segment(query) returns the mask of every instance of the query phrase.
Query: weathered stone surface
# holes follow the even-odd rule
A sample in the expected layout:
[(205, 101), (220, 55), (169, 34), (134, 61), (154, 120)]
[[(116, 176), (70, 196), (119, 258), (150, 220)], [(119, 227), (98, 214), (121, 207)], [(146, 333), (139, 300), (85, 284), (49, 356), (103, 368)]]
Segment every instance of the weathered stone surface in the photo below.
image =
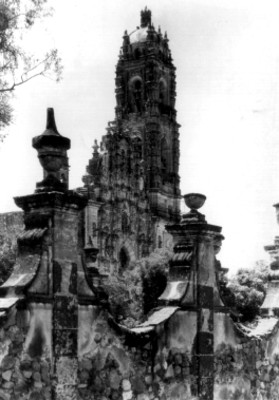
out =
[[(109, 384), (112, 389), (119, 389), (121, 381), (121, 376), (116, 369), (112, 369), (109, 373)], [(129, 386), (126, 383), (125, 387)], [(123, 389), (124, 391), (124, 386)], [(130, 386), (131, 388), (131, 385)]]
[(28, 379), (32, 376), (33, 373), (32, 370), (27, 371), (29, 370), (24, 370), (23, 372), (23, 376)]
[(132, 391), (125, 391), (124, 393), (123, 391), (122, 398), (124, 400), (131, 400), (133, 398), (133, 394)]
[(2, 370), (8, 370), (13, 368), (16, 360), (14, 356), (6, 355), (3, 359), (1, 365)]
[(123, 391), (130, 391), (131, 388), (131, 384), (129, 380), (127, 379), (123, 379), (122, 384)]
[(6, 381), (10, 381), (11, 379), (12, 374), (12, 370), (6, 370), (6, 371), (2, 373), (2, 378)]

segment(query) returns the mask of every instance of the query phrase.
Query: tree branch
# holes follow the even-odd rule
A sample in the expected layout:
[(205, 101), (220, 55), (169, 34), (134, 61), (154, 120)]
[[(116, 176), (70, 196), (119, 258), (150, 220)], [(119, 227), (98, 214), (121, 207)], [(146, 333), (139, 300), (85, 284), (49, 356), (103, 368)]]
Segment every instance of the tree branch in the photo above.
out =
[[(12, 91), (17, 87), (20, 86), (25, 83), (36, 77), (41, 76), (45, 76), (51, 79), (51, 78), (45, 75), (45, 74), (49, 68), (50, 70), (51, 65), (47, 66), (47, 62), (53, 57), (54, 53), (52, 51), (45, 59), (40, 61), (39, 63), (35, 65), (26, 72), (21, 75), (21, 80), (17, 82), (15, 82), (10, 86), (9, 87), (0, 89), (0, 93), (2, 93)], [(35, 73), (30, 76), (28, 76), (31, 72), (35, 70), (40, 66), (45, 64), (45, 66), (42, 71)], [(27, 76), (25, 79), (24, 76)]]
[(45, 71), (41, 71), (25, 79), (20, 80), (22, 81), (15, 82), (9, 87), (4, 89), (0, 89), (0, 93), (11, 91), (13, 91), (16, 87), (20, 86), (25, 83), (31, 80), (36, 77), (40, 76), (44, 76)]

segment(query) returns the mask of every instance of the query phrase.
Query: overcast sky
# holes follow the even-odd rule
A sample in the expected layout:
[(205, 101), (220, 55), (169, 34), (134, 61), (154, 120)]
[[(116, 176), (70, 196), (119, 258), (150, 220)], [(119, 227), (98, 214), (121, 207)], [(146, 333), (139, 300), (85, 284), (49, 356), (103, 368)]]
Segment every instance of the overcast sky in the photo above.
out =
[(70, 188), (81, 186), (81, 177), (91, 156), (94, 139), (104, 135), (107, 122), (113, 119), (115, 103), (114, 88), (115, 69), (124, 30), (133, 31), (140, 23), (140, 11), (147, 5), (152, 11), (152, 18), (156, 28), (160, 25), (163, 32), (168, 31), (169, 43), (177, 70), (177, 120), (181, 124), (180, 135), (180, 157), (181, 193), (197, 192), (204, 193), (208, 198), (202, 210), (206, 215), (208, 222), (222, 226), (225, 239), (219, 258), (224, 266), (234, 270), (240, 267), (251, 266), (257, 260), (266, 258), (263, 246), (272, 243), (275, 235), (279, 234), (272, 205), (279, 200), (279, 2), (275, 0), (250, 1), (246, 0), (143, 0), (105, 0), (101, 1), (83, 0), (53, 0), (54, 15), (36, 30), (36, 42), (29, 42), (39, 49), (47, 45), (57, 47), (64, 64), (63, 80), (58, 84), (41, 77), (18, 89), (14, 100), (15, 122), (9, 129), (9, 135), (0, 148), (0, 212), (16, 210), (12, 197), (34, 192), (36, 182), (42, 179), (42, 173), (35, 150), (30, 146), (32, 137), (42, 133), (45, 127), (46, 107), (54, 107), (59, 132), (70, 138), (73, 146), (70, 152)]

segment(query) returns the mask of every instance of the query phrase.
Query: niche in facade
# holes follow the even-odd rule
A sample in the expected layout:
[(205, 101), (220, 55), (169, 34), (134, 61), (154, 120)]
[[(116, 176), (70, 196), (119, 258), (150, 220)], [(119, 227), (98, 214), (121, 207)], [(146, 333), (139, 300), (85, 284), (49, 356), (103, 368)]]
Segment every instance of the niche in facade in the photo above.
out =
[(168, 114), (169, 110), (168, 99), (168, 90), (166, 81), (162, 78), (159, 83), (159, 111), (163, 114)]
[(140, 77), (136, 77), (132, 79), (131, 80), (129, 84), (129, 107), (130, 111), (135, 113), (140, 112), (142, 112), (144, 108), (143, 105), (143, 85), (142, 81)]

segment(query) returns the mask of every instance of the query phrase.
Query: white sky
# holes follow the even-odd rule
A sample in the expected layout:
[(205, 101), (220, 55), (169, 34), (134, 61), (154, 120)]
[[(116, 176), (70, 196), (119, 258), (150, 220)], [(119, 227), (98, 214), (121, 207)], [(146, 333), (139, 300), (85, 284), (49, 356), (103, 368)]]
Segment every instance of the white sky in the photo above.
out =
[(273, 204), (279, 201), (279, 2), (275, 0), (142, 0), (105, 0), (101, 1), (83, 0), (52, 0), (55, 15), (46, 21), (45, 27), (40, 23), (35, 42), (37, 50), (49, 44), (58, 48), (64, 64), (63, 81), (58, 84), (46, 79), (40, 78), (18, 89), (14, 100), (15, 112), (15, 122), (9, 129), (9, 135), (0, 148), (0, 212), (16, 210), (12, 197), (34, 192), (36, 181), (42, 180), (42, 172), (35, 152), (30, 145), (32, 137), (42, 133), (45, 127), (46, 107), (54, 107), (58, 131), (72, 140), (72, 148), (69, 153), (71, 169), (70, 184), (72, 188), (80, 186), (95, 138), (99, 139), (104, 135), (107, 122), (113, 119), (115, 103), (114, 88), (115, 69), (124, 30), (133, 31), (140, 23), (140, 11), (147, 5), (152, 11), (152, 18), (156, 28), (160, 24), (163, 32), (167, 30), (173, 57), (177, 70), (177, 119), (180, 124), (181, 150), (180, 169), (182, 193), (199, 192), (207, 195), (207, 201), (202, 210), (207, 216), (207, 221), (222, 226), (226, 238), (219, 256), (224, 266), (234, 270), (240, 267), (251, 266), (256, 260), (267, 258), (262, 246), (271, 243), (278, 232)]

